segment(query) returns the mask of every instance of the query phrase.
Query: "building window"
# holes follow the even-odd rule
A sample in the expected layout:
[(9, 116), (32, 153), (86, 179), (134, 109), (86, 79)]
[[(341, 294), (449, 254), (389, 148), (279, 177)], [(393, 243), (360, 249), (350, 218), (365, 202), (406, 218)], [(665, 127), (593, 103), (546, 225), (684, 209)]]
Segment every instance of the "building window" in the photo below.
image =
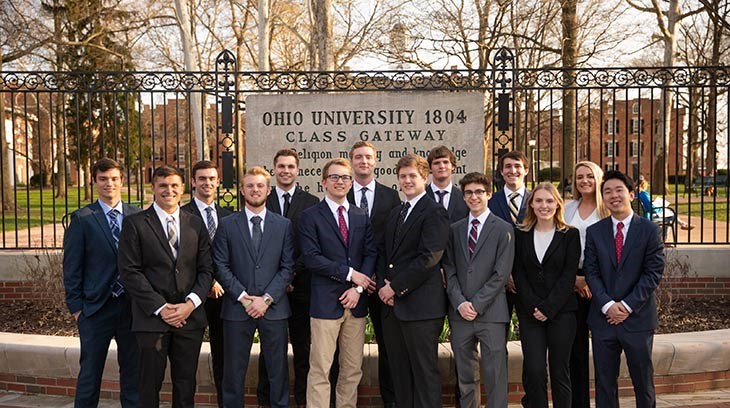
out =
[(619, 170), (619, 168), (618, 163), (608, 163), (604, 164), (604, 171), (606, 172), (612, 170)]
[(630, 120), (631, 133), (634, 134), (644, 133), (644, 119), (639, 119), (638, 117)]
[(618, 134), (619, 132), (619, 119), (607, 119), (605, 125), (605, 130), (607, 134)]
[(615, 141), (608, 141), (604, 143), (605, 158), (606, 157), (614, 157), (618, 156), (619, 148), (619, 142)]
[(633, 141), (630, 143), (631, 157), (637, 157), (641, 155), (643, 155), (644, 149), (644, 142), (642, 141)]
[(633, 103), (632, 106), (632, 113), (634, 114), (638, 114), (639, 112), (639, 104), (637, 103)]

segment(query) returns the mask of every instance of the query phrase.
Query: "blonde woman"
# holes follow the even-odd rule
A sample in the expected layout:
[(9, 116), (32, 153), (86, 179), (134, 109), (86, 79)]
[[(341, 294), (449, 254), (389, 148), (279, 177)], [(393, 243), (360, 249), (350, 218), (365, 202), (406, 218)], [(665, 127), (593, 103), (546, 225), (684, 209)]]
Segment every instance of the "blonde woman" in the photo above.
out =
[(586, 408), (590, 407), (589, 354), (589, 330), (586, 322), (592, 294), (586, 282), (582, 268), (585, 243), (586, 229), (599, 220), (608, 216), (609, 212), (604, 206), (599, 187), (603, 177), (603, 170), (596, 164), (589, 161), (581, 161), (576, 164), (573, 172), (574, 178), (572, 191), (575, 199), (565, 204), (565, 219), (568, 224), (579, 230), (581, 245), (581, 255), (574, 288), (576, 295), (578, 307), (576, 315), (577, 327), (571, 355), (570, 365), (572, 392), (572, 408)]
[(577, 303), (573, 291), (580, 255), (580, 236), (578, 230), (566, 224), (563, 214), (563, 202), (556, 188), (550, 183), (544, 183), (537, 186), (528, 200), (526, 217), (515, 232), (515, 261), (513, 273), (518, 295), (518, 314), (523, 356), (523, 384), (530, 407), (548, 408), (547, 375), (546, 365), (549, 361), (553, 408), (570, 408), (572, 398), (569, 363), (576, 326), (575, 314)]

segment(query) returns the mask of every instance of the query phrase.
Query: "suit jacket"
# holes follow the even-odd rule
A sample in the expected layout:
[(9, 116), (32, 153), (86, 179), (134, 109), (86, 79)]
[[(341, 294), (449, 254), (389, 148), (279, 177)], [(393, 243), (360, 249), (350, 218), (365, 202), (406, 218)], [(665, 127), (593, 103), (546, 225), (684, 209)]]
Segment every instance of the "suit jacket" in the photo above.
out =
[[(488, 202), (488, 206), (491, 212), (514, 226), (511, 217), (505, 194), (503, 188), (499, 188), (492, 196)], [(525, 195), (522, 200), (521, 206), (518, 213), (517, 222), (520, 223), (524, 218), (526, 214), (526, 208), (531, 192), (526, 189), (525, 191)]]
[(577, 301), (573, 291), (581, 250), (579, 230), (572, 228), (562, 231), (556, 230), (541, 263), (538, 259), (534, 247), (534, 228), (528, 231), (515, 230), (516, 246), (513, 274), (518, 296), (518, 311), (531, 317), (535, 306), (550, 319), (562, 312), (577, 311)]
[(254, 296), (261, 296), (268, 293), (274, 300), (263, 317), (268, 320), (279, 320), (289, 318), (291, 312), (286, 290), (292, 278), (294, 259), (293, 233), (290, 220), (268, 211), (264, 220), (262, 241), (258, 252), (254, 251), (248, 220), (245, 211), (241, 211), (222, 220), (216, 233), (213, 246), (213, 257), (215, 265), (215, 276), (225, 291), (221, 315), (225, 320), (244, 321), (251, 319), (237, 299), (243, 291)]
[[(204, 302), (211, 286), (213, 273), (208, 232), (202, 220), (184, 211), (180, 211), (180, 236), (178, 258), (174, 257), (165, 232), (152, 205), (148, 209), (124, 218), (119, 244), (118, 266), (122, 282), (131, 297), (133, 318), (132, 330), (139, 332), (165, 332), (174, 329), (153, 313), (166, 303), (183, 303), (190, 293), (194, 293)], [(203, 329), (207, 324), (203, 307), (197, 307), (188, 318), (181, 330), (190, 330)]]
[[(449, 219), (452, 223), (460, 220), (468, 216), (469, 210), (464, 200), (463, 195), (459, 188), (455, 185), (453, 185), (451, 190), (447, 212)], [(430, 184), (426, 186), (426, 194), (435, 201), (436, 198)]]
[[(303, 212), (300, 222), (300, 241), (305, 267), (312, 273), (310, 316), (314, 318), (327, 319), (337, 319), (343, 315), (344, 309), (339, 300), (340, 296), (355, 284), (346, 280), (350, 267), (371, 277), (374, 273), (377, 254), (371, 224), (365, 210), (351, 205), (348, 212), (349, 232), (349, 244), (345, 244), (336, 221), (327, 203), (323, 200), (315, 206), (311, 207)], [(354, 317), (364, 317), (367, 313), (367, 296), (363, 294), (352, 312)]]
[[(294, 289), (289, 295), (301, 299), (310, 300), (311, 274), (304, 268), (304, 264), (301, 258), (301, 250), (299, 242), (299, 219), (303, 211), (308, 208), (317, 204), (319, 200), (317, 197), (305, 191), (301, 187), (296, 187), (295, 191), (290, 199), (290, 207), (286, 217), (292, 222), (294, 252), (293, 256), (295, 263), (293, 271), (294, 275), (291, 283)], [(279, 199), (273, 187), (271, 192), (267, 198), (266, 203), (267, 210), (276, 214), (282, 215)]]
[(441, 318), (446, 315), (447, 299), (442, 283), (440, 263), (447, 244), (450, 224), (446, 210), (432, 199), (423, 196), (412, 209), (401, 228), (399, 236), (394, 235), (401, 206), (394, 208), (389, 215), (384, 242), (385, 265), (384, 273), (378, 275), (378, 288), (383, 287), (385, 278), (389, 280), (395, 293), (394, 312), (397, 319), (404, 321), (414, 321)]
[[(181, 210), (185, 211), (202, 219), (205, 215), (200, 213), (200, 211), (197, 205), (194, 200), (192, 200), (181, 207)], [(220, 225), (220, 221), (224, 218), (232, 214), (232, 212), (226, 208), (222, 207), (215, 203), (216, 213), (217, 219), (217, 224)]]
[(587, 232), (583, 268), (593, 296), (588, 317), (588, 324), (592, 330), (605, 331), (611, 328), (600, 308), (610, 301), (623, 301), (632, 309), (632, 313), (622, 324), (628, 332), (655, 330), (658, 324), (655, 295), (655, 291), (661, 280), (665, 265), (664, 246), (660, 229), (657, 224), (633, 214), (624, 245), (620, 262), (616, 261), (615, 247), (613, 231), (612, 218), (607, 217), (587, 228)]
[(458, 306), (466, 301), (470, 301), (479, 314), (475, 322), (508, 323), (508, 307), (504, 287), (513, 267), (515, 247), (513, 227), (492, 213), (486, 219), (478, 238), (473, 255), (468, 254), (468, 234), (471, 227), (468, 223), (469, 218), (466, 217), (450, 226), (449, 240), (442, 263), (447, 280), (447, 293), (450, 301), (449, 320), (463, 320), (458, 311)]
[[(71, 314), (82, 311), (85, 316), (90, 316), (97, 312), (105, 303), (111, 295), (113, 285), (118, 274), (116, 261), (118, 250), (110, 229), (108, 219), (101, 206), (97, 201), (86, 206), (72, 213), (69, 226), (64, 235), (63, 270), (66, 304)], [(123, 212), (124, 218), (140, 211), (139, 208), (123, 203)]]

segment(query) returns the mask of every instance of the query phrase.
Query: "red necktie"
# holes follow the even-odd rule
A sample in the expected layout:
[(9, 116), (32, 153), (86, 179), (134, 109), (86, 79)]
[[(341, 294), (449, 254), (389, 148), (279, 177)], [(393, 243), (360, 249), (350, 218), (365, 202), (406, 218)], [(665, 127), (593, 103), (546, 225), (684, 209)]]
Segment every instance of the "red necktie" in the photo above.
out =
[(624, 243), (624, 235), (622, 230), (624, 226), (623, 222), (619, 222), (617, 225), (617, 231), (615, 237), (615, 247), (617, 263), (620, 262)]
[(468, 246), (470, 256), (473, 256), (475, 249), (478, 237), (478, 233), (477, 228), (480, 223), (479, 219), (474, 218), (471, 223), (472, 224), (469, 235)]
[(348, 242), (349, 234), (346, 221), (344, 215), (345, 210), (344, 206), (340, 206), (338, 209), (338, 221), (340, 232), (341, 234), (346, 247), (348, 246)]

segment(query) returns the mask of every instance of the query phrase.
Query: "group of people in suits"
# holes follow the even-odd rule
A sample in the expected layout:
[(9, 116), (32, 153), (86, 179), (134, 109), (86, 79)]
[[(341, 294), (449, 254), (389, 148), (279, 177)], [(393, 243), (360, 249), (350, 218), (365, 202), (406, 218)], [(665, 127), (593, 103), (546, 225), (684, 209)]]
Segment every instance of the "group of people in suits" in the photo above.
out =
[(256, 330), (261, 344), (257, 390), (259, 407), (289, 407), (288, 342), (292, 344), (294, 365), (293, 398), (298, 407), (357, 407), (357, 388), (361, 378), (366, 317), (371, 317), (378, 345), (378, 368), (381, 396), (386, 407), (442, 407), (441, 380), (438, 365), (438, 339), (448, 314), (457, 378), (458, 407), (481, 407), (481, 383), (485, 387), (487, 407), (507, 407), (507, 342), (512, 312), (516, 308), (523, 351), (524, 407), (548, 407), (548, 365), (553, 407), (589, 407), (589, 328), (592, 332), (597, 407), (616, 407), (620, 352), (625, 351), (639, 407), (654, 406), (651, 349), (657, 320), (654, 293), (665, 265), (659, 228), (632, 213), (633, 182), (617, 170), (604, 173), (592, 162), (579, 162), (574, 170), (573, 190), (576, 200), (565, 204), (553, 184), (541, 183), (531, 192), (524, 186), (530, 163), (520, 151), (501, 155), (498, 170), (504, 185), (493, 192), (492, 181), (481, 173), (467, 173), (456, 186), (452, 181), (457, 158), (443, 145), (431, 149), (427, 159), (414, 154), (403, 155), (395, 167), (402, 196), (374, 179), (377, 149), (369, 142), (357, 142), (350, 151), (349, 159), (334, 159), (323, 165), (321, 182), (326, 196), (320, 200), (297, 185), (299, 158), (293, 149), (282, 149), (274, 156), (272, 174), (261, 166), (249, 167), (239, 187), (245, 206), (235, 214), (215, 204), (219, 180), (215, 162), (199, 161), (192, 170), (193, 199), (181, 207), (183, 175), (171, 166), (160, 166), (152, 173), (153, 204), (144, 211), (122, 202), (123, 168), (105, 157), (90, 169), (99, 200), (73, 213), (64, 240), (64, 280), (68, 308), (78, 321), (81, 351), (75, 406), (96, 407), (110, 339), (117, 341), (120, 372), (120, 399), (123, 407), (157, 407), (168, 359), (173, 383), (173, 407), (194, 407), (198, 357), (207, 324), (219, 407), (243, 407), (245, 379)]

